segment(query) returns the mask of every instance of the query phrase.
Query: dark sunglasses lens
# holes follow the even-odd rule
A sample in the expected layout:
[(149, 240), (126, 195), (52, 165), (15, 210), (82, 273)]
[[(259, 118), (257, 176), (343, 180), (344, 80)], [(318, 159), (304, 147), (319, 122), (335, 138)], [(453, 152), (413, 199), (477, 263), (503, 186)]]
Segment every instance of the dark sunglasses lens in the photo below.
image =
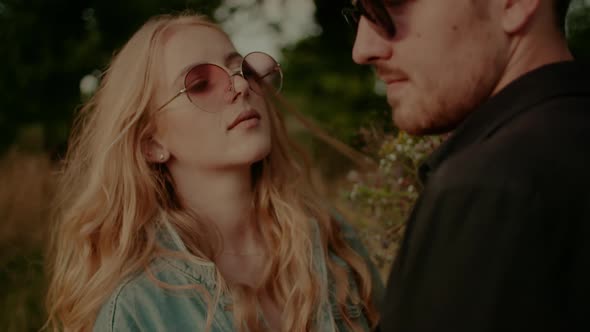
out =
[(377, 33), (386, 38), (391, 38), (395, 36), (396, 32), (395, 25), (387, 9), (382, 0), (358, 0), (354, 8), (347, 8), (342, 11), (345, 18), (350, 25), (357, 29), (361, 16), (363, 16), (368, 20), (369, 20)]
[(229, 83), (229, 77), (226, 71), (217, 65), (209, 64), (202, 64), (196, 66), (189, 71), (185, 78), (185, 83), (186, 93), (189, 99), (192, 103), (206, 111), (213, 111), (219, 108), (219, 106), (223, 100), (225, 91)]
[(356, 8), (345, 8), (342, 10), (342, 14), (344, 18), (348, 25), (355, 29), (357, 28), (360, 18), (360, 14), (358, 9)]
[(276, 60), (266, 53), (259, 52), (248, 53), (244, 59), (242, 66), (243, 75), (247, 79), (251, 89), (258, 93), (263, 93), (267, 91), (276, 93), (280, 91), (282, 87), (282, 72), (280, 67)]
[[(396, 32), (395, 25), (384, 3), (384, 0), (359, 0), (360, 4), (364, 2), (365, 7), (365, 11), (370, 19), (378, 28), (378, 32), (384, 36), (390, 38), (394, 36)], [(403, 2), (398, 0), (397, 2)]]

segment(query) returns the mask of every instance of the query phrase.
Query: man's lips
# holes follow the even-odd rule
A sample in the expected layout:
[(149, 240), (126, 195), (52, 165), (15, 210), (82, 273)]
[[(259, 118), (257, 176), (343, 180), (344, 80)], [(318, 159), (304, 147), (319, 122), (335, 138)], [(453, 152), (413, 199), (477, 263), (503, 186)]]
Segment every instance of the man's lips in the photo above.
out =
[(232, 129), (238, 125), (240, 123), (247, 120), (254, 119), (260, 119), (260, 114), (254, 110), (248, 110), (241, 112), (227, 128), (228, 131)]
[(390, 84), (399, 83), (407, 81), (407, 79), (394, 79), (396, 80), (392, 80), (386, 81), (386, 84)]
[(387, 85), (395, 83), (399, 83), (403, 82), (408, 81), (408, 78), (406, 74), (400, 70), (396, 69), (392, 69), (376, 68), (377, 70), (377, 76)]
[(404, 82), (408, 80), (407, 78), (403, 77), (383, 77), (385, 78), (381, 78), (387, 85), (391, 84)]

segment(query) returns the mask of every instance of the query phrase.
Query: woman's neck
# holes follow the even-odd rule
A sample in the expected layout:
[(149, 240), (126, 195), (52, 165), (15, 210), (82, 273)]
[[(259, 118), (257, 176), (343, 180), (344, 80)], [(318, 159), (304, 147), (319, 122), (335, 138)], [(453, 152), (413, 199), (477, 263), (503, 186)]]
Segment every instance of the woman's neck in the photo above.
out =
[(260, 251), (260, 247), (257, 235), (253, 207), (253, 196), (251, 172), (250, 167), (231, 169), (206, 171), (182, 168), (172, 162), (169, 166), (174, 181), (177, 193), (186, 208), (190, 209), (213, 224), (221, 233), (223, 240), (223, 252), (239, 254)]

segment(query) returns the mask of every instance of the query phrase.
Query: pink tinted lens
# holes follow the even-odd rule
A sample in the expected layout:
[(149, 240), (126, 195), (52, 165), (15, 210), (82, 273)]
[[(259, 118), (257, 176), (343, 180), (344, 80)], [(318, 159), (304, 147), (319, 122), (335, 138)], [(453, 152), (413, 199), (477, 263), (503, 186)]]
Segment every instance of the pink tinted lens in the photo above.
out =
[(260, 52), (254, 52), (247, 55), (244, 59), (242, 69), (244, 76), (248, 81), (251, 89), (261, 94), (265, 89), (269, 89), (272, 91), (277, 92), (281, 89), (282, 81), (282, 76), (281, 69), (277, 62), (268, 54)]
[(226, 71), (217, 65), (211, 64), (200, 64), (191, 69), (187, 74), (185, 78), (185, 82), (186, 94), (192, 103), (206, 111), (213, 112), (218, 110), (223, 100), (225, 91), (229, 84), (229, 77)]

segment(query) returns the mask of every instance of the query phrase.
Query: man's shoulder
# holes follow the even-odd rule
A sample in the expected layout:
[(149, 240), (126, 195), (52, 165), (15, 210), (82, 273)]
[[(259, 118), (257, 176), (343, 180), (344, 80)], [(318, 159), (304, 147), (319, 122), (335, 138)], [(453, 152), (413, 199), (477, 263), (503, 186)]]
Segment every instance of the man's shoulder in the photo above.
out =
[[(548, 99), (541, 102), (518, 114), (504, 124), (490, 135), (489, 139), (500, 143), (506, 140), (513, 142), (524, 139), (528, 142), (532, 140), (550, 144), (543, 149), (549, 149), (557, 146), (557, 144), (577, 142), (577, 140), (590, 137), (590, 94), (579, 94), (581, 95), (562, 96)], [(559, 146), (561, 148), (569, 148), (579, 146), (579, 144), (567, 147)], [(537, 145), (539, 149), (544, 148)]]
[(447, 167), (450, 171), (460, 169), (465, 176), (509, 177), (515, 180), (536, 176), (541, 177), (560, 174), (562, 178), (574, 177), (579, 178), (590, 166), (590, 150), (587, 145), (590, 140), (590, 95), (588, 96), (575, 96), (552, 99), (535, 106), (516, 117), (492, 133), (482, 141), (475, 143), (458, 153), (448, 160)]

